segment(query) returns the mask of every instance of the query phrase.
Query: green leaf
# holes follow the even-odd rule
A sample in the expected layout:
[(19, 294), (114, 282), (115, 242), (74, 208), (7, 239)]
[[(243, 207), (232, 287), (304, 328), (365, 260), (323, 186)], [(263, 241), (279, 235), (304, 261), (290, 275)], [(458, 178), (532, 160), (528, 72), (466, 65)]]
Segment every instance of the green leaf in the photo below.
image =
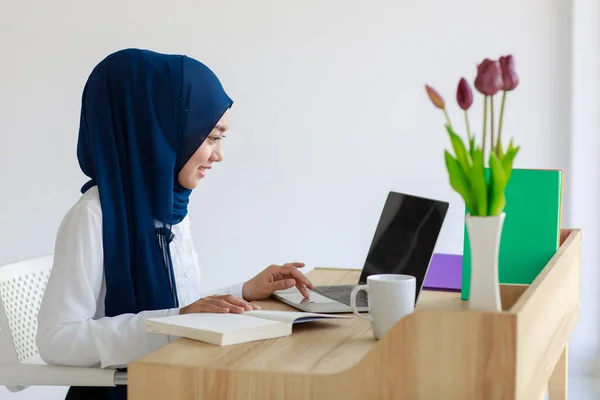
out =
[(502, 143), (499, 143), (496, 147), (497, 153), (498, 153), (498, 157), (501, 161), (503, 159), (505, 154), (502, 147)]
[(474, 202), (469, 182), (465, 174), (458, 161), (445, 149), (445, 159), (446, 165), (449, 175), (450, 184), (453, 189), (460, 194), (470, 212), (475, 211), (475, 202)]
[(498, 215), (503, 211), (506, 204), (505, 194), (505, 190), (508, 180), (501, 163), (496, 154), (492, 152), (489, 162), (491, 171), (490, 188), (490, 192), (489, 215)]
[(450, 137), (451, 143), (455, 153), (457, 159), (465, 174), (469, 171), (471, 160), (469, 155), (463, 142), (461, 138), (453, 132), (450, 126), (446, 125), (447, 130)]
[(486, 216), (488, 211), (488, 196), (485, 178), (485, 171), (483, 153), (482, 149), (473, 149), (473, 161), (468, 174), (470, 185), (472, 189), (472, 194), (474, 202), (473, 209), (471, 209), (471, 215), (478, 216)]
[(513, 164), (515, 158), (521, 146), (513, 147), (512, 138), (509, 146), (505, 155), (501, 160), (502, 169), (503, 169), (506, 176), (507, 181), (509, 180), (512, 172)]
[(475, 139), (476, 138), (472, 137), (469, 144), (469, 150), (472, 161), (475, 157), (474, 154), (476, 149), (475, 148)]

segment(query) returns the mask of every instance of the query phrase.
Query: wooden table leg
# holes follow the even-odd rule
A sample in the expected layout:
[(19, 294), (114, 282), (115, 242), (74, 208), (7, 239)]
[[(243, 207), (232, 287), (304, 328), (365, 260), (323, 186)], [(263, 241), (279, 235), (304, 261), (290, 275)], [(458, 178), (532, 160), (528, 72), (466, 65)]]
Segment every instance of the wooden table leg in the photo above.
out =
[(549, 393), (549, 400), (567, 400), (568, 396), (568, 348), (568, 344), (564, 349), (551, 375), (548, 383)]

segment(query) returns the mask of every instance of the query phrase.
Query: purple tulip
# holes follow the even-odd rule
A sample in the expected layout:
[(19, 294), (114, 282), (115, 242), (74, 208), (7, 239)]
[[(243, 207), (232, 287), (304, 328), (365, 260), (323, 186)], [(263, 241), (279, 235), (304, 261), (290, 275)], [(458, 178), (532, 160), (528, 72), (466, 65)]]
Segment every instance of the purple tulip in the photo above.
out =
[(519, 78), (516, 71), (514, 59), (513, 55), (508, 55), (500, 57), (499, 62), (502, 74), (503, 84), (503, 90), (508, 91), (512, 90), (516, 88), (519, 82)]
[(498, 62), (486, 58), (477, 67), (477, 76), (474, 83), (475, 88), (481, 93), (487, 96), (492, 96), (494, 95), (503, 88), (502, 72)]
[(473, 102), (473, 95), (470, 86), (464, 76), (459, 82), (457, 89), (457, 101), (460, 108), (465, 111), (469, 109)]
[(428, 95), (434, 106), (440, 109), (444, 109), (445, 107), (445, 103), (443, 99), (439, 93), (434, 89), (428, 85), (425, 85), (425, 88)]

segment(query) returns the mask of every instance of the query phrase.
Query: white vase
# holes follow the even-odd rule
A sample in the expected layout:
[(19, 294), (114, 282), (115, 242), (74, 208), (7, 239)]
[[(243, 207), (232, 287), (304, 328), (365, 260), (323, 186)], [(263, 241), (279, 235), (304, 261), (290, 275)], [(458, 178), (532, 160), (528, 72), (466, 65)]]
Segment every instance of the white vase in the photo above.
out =
[(498, 269), (499, 250), (503, 224), (505, 217), (505, 212), (497, 216), (472, 216), (467, 213), (466, 222), (468, 232), (471, 256), (471, 268), (469, 302), (469, 308), (474, 309), (490, 311), (502, 311), (499, 286)]

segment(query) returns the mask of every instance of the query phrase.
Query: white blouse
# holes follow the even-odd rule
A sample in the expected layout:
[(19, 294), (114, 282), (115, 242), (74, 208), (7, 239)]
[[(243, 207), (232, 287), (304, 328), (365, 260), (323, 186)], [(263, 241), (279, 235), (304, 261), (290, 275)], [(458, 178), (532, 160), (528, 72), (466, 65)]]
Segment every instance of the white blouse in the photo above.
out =
[[(48, 364), (78, 366), (122, 367), (170, 343), (175, 338), (145, 331), (145, 319), (178, 314), (179, 309), (169, 309), (141, 312), (137, 314), (126, 314), (110, 317), (105, 317), (104, 302), (106, 290), (104, 277), (102, 235), (102, 211), (97, 187), (93, 187), (84, 194), (65, 216), (59, 228), (56, 241), (53, 267), (38, 316), (37, 344), (41, 358)], [(200, 292), (200, 266), (191, 236), (189, 217), (171, 228), (175, 236), (170, 246), (179, 303), (182, 308), (205, 296), (215, 294), (232, 294), (242, 298), (242, 283), (207, 293)]]

